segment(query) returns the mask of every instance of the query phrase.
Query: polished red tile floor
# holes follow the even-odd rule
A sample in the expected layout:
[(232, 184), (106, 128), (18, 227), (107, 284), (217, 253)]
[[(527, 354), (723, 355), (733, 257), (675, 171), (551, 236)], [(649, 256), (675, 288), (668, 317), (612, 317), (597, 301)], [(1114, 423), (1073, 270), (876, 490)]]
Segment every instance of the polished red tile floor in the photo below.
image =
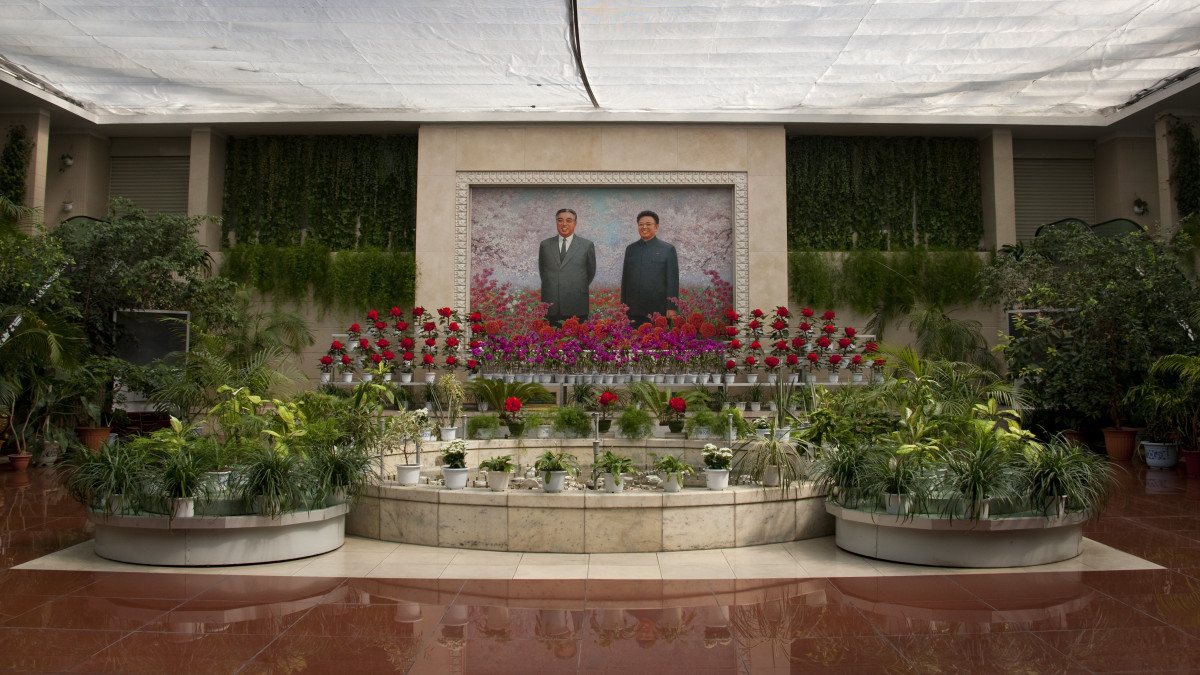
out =
[(317, 673), (577, 673), (639, 672), (738, 673), (1097, 673), (1200, 672), (1200, 480), (1126, 465), (1121, 490), (1103, 517), (1087, 526), (1089, 538), (1164, 566), (1155, 570), (1003, 573), (753, 580), (431, 580), (24, 570), (10, 568), (89, 539), (91, 533), (81, 508), (66, 498), (45, 469), (33, 470), (26, 479), (7, 471), (0, 478), (0, 672), (268, 674)]

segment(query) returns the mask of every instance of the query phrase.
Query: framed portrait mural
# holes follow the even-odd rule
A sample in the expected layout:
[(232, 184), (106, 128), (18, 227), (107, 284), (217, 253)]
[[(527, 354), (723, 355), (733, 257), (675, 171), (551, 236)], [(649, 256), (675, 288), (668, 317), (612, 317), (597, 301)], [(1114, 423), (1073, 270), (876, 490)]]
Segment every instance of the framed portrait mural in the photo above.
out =
[[(502, 318), (515, 329), (545, 316), (549, 305), (542, 302), (543, 275), (549, 275), (547, 263), (591, 265), (592, 249), (586, 258), (558, 258), (539, 251), (545, 240), (557, 237), (556, 211), (571, 208), (578, 216), (573, 235), (594, 250), (594, 277), (585, 290), (591, 319), (627, 320), (621, 301), (623, 283), (629, 299), (639, 284), (663, 276), (661, 268), (642, 267), (669, 253), (677, 260), (678, 295), (667, 307), (687, 316), (697, 312), (717, 324), (728, 307), (744, 314), (747, 301), (746, 176), (739, 172), (471, 172), (458, 174), (456, 242), (459, 255), (455, 272), (455, 299), (458, 306)], [(632, 270), (624, 270), (630, 244), (640, 243), (638, 213), (649, 210), (660, 216), (652, 255), (639, 246), (629, 250)]]

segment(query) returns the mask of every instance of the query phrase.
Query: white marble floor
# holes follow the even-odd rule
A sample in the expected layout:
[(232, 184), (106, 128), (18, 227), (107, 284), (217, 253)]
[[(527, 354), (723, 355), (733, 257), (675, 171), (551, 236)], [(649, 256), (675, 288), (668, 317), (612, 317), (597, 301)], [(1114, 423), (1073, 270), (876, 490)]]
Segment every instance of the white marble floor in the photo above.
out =
[(1161, 566), (1085, 538), (1081, 555), (1068, 561), (1031, 567), (992, 569), (966, 569), (917, 566), (870, 559), (837, 549), (832, 536), (809, 540), (752, 547), (674, 552), (617, 554), (556, 554), (482, 551), (416, 546), (348, 536), (340, 549), (310, 558), (270, 564), (200, 568), (153, 567), (114, 562), (96, 556), (91, 540), (20, 565), (17, 569), (33, 569), (281, 576), (472, 579), (743, 579), (885, 576), (1003, 572), (1031, 572), (1157, 569)]

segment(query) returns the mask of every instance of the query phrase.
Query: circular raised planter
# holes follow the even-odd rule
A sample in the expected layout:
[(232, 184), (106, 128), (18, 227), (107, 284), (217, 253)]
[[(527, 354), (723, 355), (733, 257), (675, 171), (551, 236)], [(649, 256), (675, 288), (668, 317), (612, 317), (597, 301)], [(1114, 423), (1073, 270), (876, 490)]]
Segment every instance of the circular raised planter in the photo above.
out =
[(1085, 513), (1069, 513), (1062, 517), (1012, 517), (975, 520), (960, 518), (891, 515), (845, 508), (832, 502), (826, 502), (826, 511), (836, 519), (836, 545), (844, 550), (864, 556), (903, 563), (950, 567), (985, 568), (1026, 566), (1052, 563), (1076, 557), (1082, 552), (1082, 528), (1088, 517)]
[(176, 518), (152, 515), (106, 515), (89, 511), (89, 519), (95, 526), (95, 552), (101, 557), (115, 561), (156, 566), (220, 566), (282, 561), (322, 554), (339, 548), (344, 543), (346, 504), (338, 504), (327, 508), (287, 513), (277, 518), (252, 515)]

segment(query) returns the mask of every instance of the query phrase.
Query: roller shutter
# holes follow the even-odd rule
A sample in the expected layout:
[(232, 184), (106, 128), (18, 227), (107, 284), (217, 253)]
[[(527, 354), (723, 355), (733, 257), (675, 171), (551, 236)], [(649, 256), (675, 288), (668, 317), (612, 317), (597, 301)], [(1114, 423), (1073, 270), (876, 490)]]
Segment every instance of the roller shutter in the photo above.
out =
[(186, 215), (188, 204), (189, 156), (134, 156), (130, 157), (113, 157), (111, 163), (109, 195), (129, 198), (139, 207), (152, 212)]
[(1036, 158), (1036, 159), (1014, 159), (1014, 170), (1016, 233), (1019, 241), (1025, 241), (1033, 238), (1035, 232), (1040, 225), (1066, 218), (1079, 218), (1091, 224), (1095, 222), (1095, 192), (1092, 159), (1074, 159)]

